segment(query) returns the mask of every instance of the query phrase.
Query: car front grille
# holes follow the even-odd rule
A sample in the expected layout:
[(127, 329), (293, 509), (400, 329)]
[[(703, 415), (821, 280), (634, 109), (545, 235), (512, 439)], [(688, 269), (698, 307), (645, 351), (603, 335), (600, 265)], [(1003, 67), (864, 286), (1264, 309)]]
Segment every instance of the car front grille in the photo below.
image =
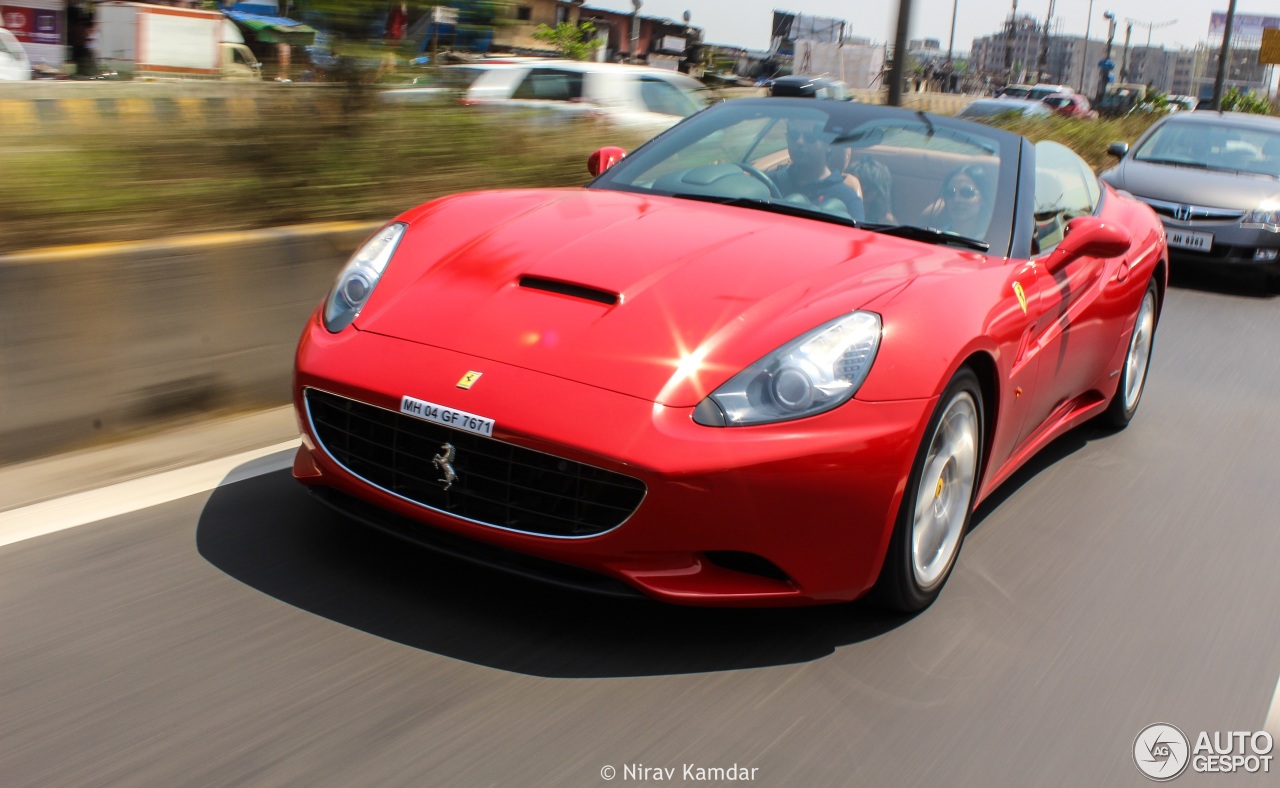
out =
[(1185, 223), (1194, 223), (1200, 221), (1238, 221), (1244, 218), (1245, 212), (1240, 210), (1217, 208), (1183, 204), (1149, 198), (1139, 198), (1153, 209), (1159, 215), (1175, 219)]
[[(304, 396), (310, 422), (323, 450), (355, 476), (397, 496), (437, 511), (489, 526), (538, 535), (573, 538), (598, 535), (618, 526), (636, 510), (647, 491), (643, 482), (632, 477), (440, 425), (314, 389), (307, 389)], [(451, 465), (458, 475), (447, 491), (433, 458), (443, 452), (446, 443), (455, 449)]]

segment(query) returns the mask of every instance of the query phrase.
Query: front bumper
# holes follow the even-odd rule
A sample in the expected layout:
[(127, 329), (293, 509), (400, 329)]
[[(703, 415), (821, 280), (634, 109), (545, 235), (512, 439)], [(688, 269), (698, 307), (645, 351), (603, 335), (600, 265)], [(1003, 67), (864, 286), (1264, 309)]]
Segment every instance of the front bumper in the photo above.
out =
[(1169, 244), (1171, 260), (1246, 267), (1250, 266), (1280, 268), (1280, 234), (1258, 227), (1242, 227), (1238, 221), (1221, 221), (1203, 220), (1181, 221), (1162, 214), (1161, 219), (1168, 237), (1176, 239), (1175, 233), (1186, 234), (1190, 232), (1201, 239), (1207, 238), (1211, 241), (1207, 249), (1175, 246), (1172, 240)]
[[(575, 587), (590, 587), (579, 570), (599, 574), (658, 599), (687, 604), (762, 606), (851, 600), (865, 593), (878, 577), (908, 472), (934, 401), (852, 402), (820, 416), (781, 424), (741, 428), (707, 428), (693, 423), (690, 409), (664, 407), (634, 397), (429, 346), (348, 329), (335, 337), (312, 321), (299, 344), (294, 393), (304, 438), (293, 471), (302, 483), (339, 492), (325, 501), (367, 522), (439, 549), (433, 534), (451, 541), (452, 553), (527, 575), (553, 579), (550, 563), (565, 565)], [(304, 392), (311, 387), (397, 413), (405, 395), (495, 419), (492, 439), (639, 479), (647, 488), (642, 503), (623, 523), (599, 535), (569, 538), (492, 527), (429, 508), (366, 481), (327, 452), (307, 414)], [(483, 379), (466, 392), (455, 385), (466, 371), (483, 371)], [(454, 460), (459, 476), (468, 473), (466, 455)]]

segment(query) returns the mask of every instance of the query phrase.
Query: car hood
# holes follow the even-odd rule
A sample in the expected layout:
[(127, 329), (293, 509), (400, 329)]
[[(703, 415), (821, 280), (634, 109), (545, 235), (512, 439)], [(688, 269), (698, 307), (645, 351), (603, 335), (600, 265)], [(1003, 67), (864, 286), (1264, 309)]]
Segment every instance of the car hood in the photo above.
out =
[(483, 192), (444, 199), (403, 215), (410, 227), (369, 303), (355, 323), (358, 329), (440, 347), (565, 378), (671, 406), (691, 406), (750, 363), (806, 331), (901, 288), (913, 275), (955, 264), (977, 265), (981, 257), (820, 221), (694, 201), (599, 190), (574, 189)]
[(1280, 180), (1266, 176), (1207, 170), (1171, 165), (1149, 163), (1128, 159), (1104, 175), (1104, 179), (1117, 188), (1129, 191), (1136, 196), (1178, 203), (1238, 210), (1253, 210), (1266, 201), (1280, 201)]

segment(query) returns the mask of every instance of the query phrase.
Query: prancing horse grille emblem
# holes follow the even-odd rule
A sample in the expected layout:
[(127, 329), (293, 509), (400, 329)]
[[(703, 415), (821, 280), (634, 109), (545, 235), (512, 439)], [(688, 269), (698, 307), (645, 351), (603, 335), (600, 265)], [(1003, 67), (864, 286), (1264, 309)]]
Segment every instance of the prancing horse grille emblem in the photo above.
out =
[(444, 484), (443, 490), (447, 491), (458, 477), (451, 463), (456, 455), (455, 446), (445, 442), (441, 447), (441, 451), (432, 457), (432, 463), (444, 477), (436, 480)]
[(1189, 221), (1192, 217), (1193, 208), (1188, 205), (1177, 205), (1173, 211), (1174, 218), (1180, 221)]

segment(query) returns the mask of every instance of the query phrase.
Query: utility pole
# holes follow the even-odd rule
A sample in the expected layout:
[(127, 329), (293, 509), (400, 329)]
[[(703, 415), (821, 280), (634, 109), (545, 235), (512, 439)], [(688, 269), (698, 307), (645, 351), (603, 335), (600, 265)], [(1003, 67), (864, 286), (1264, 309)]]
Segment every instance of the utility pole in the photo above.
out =
[(958, 0), (953, 0), (953, 10), (949, 42), (947, 54), (947, 61), (950, 62), (952, 60), (954, 39), (955, 35), (956, 20), (958, 9)]
[(890, 72), (890, 82), (888, 100), (889, 106), (902, 106), (903, 85), (906, 74), (906, 61), (912, 0), (899, 0), (899, 10), (895, 38), (893, 57)]
[(1053, 16), (1055, 0), (1049, 0), (1048, 9), (1042, 32), (1042, 38), (1037, 67), (1037, 82), (1044, 81), (1045, 76), (1050, 39), (1050, 28)]
[(1128, 64), (1129, 50), (1133, 23), (1128, 21), (1126, 28), (1125, 40), (1122, 52), (1121, 69), (1121, 82), (1128, 82), (1128, 75), (1129, 71)]
[(1086, 23), (1086, 29), (1084, 38), (1083, 51), (1081, 57), (1080, 81), (1079, 86), (1082, 93), (1084, 92), (1085, 82), (1085, 77), (1089, 55), (1089, 38), (1091, 27), (1091, 23), (1094, 0), (1089, 0), (1089, 8)]
[(1215, 111), (1220, 111), (1228, 65), (1231, 53), (1230, 44), (1236, 6), (1236, 0), (1230, 0), (1226, 18), (1222, 44), (1220, 52), (1218, 68), (1215, 81), (1211, 107)]
[[(1147, 41), (1143, 56), (1142, 81), (1147, 82), (1148, 73), (1149, 73), (1148, 65), (1150, 54), (1152, 33), (1153, 29), (1167, 27), (1177, 23), (1177, 19), (1170, 20), (1159, 22), (1151, 22), (1132, 19), (1127, 18), (1126, 21), (1131, 27), (1135, 25), (1141, 27), (1146, 27), (1148, 31)], [(1126, 67), (1129, 65), (1126, 59)]]
[(1004, 65), (1006, 85), (1013, 82), (1012, 70), (1013, 66), (1013, 40), (1016, 28), (1017, 0), (1013, 0), (1011, 14), (1006, 24), (1005, 35), (1005, 61)]

